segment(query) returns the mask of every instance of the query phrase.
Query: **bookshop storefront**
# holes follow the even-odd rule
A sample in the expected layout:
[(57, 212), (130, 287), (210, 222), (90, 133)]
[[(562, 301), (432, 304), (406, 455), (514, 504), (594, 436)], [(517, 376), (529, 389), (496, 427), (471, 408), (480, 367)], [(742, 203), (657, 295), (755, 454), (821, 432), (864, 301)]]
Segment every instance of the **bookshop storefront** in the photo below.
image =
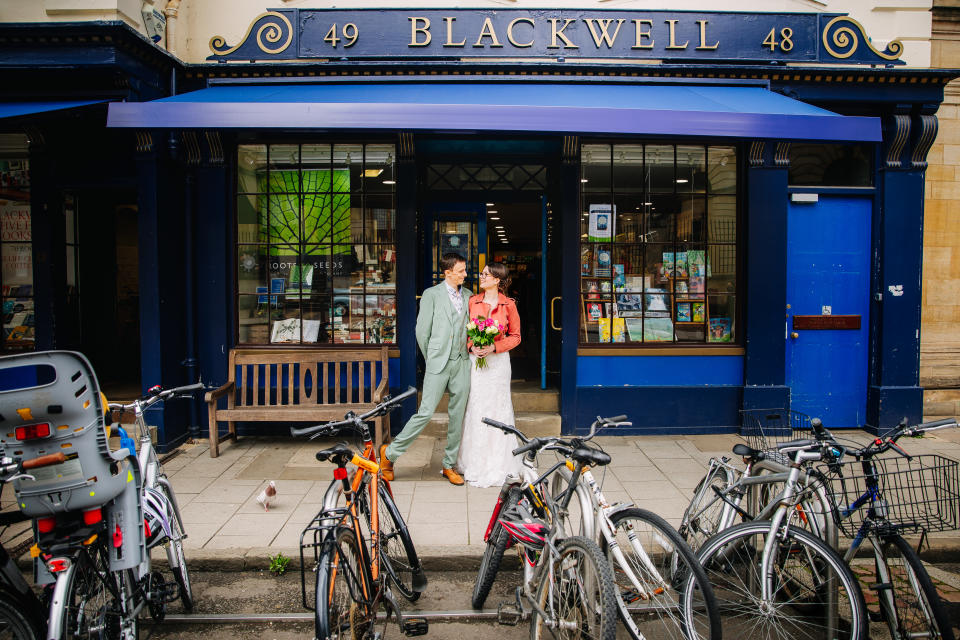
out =
[[(146, 247), (159, 275), (141, 282), (141, 298), (185, 284), (193, 302), (188, 332), (170, 330), (182, 321), (183, 309), (160, 304), (141, 327), (143, 364), (174, 384), (184, 374), (164, 345), (194, 343), (195, 371), (213, 386), (225, 382), (229, 348), (390, 348), (392, 388), (418, 382), (414, 330), (418, 294), (439, 278), (438, 256), (451, 249), (467, 257), (471, 280), (492, 260), (510, 266), (523, 323), (523, 349), (514, 355), (515, 378), (559, 391), (564, 432), (582, 430), (597, 414), (628, 413), (635, 433), (705, 433), (735, 430), (743, 408), (788, 407), (822, 417), (830, 427), (879, 426), (921, 417), (922, 391), (918, 384), (921, 239), (925, 159), (936, 133), (935, 111), (951, 73), (902, 66), (898, 40), (878, 51), (855, 20), (836, 14), (769, 14), (535, 10), (352, 10), (281, 9), (253, 16), (245, 37), (235, 42), (211, 33), (208, 62), (177, 67), (177, 91), (161, 99), (109, 103), (106, 127), (127, 133), (138, 154), (140, 224), (157, 231)], [(178, 232), (163, 226), (174, 210)]]

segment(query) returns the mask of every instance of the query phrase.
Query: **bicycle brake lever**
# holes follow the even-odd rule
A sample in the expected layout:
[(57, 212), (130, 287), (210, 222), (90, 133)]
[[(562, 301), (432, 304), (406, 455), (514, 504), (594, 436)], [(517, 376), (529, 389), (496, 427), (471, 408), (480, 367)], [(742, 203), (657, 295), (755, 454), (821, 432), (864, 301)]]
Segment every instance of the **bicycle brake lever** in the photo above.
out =
[(912, 460), (912, 456), (910, 455), (898, 445), (894, 442), (892, 438), (889, 438), (887, 442), (892, 449), (900, 455), (904, 457), (909, 461)]
[(5, 480), (7, 483), (22, 479), (28, 479), (33, 481), (37, 480), (34, 475), (23, 473), (18, 473)]

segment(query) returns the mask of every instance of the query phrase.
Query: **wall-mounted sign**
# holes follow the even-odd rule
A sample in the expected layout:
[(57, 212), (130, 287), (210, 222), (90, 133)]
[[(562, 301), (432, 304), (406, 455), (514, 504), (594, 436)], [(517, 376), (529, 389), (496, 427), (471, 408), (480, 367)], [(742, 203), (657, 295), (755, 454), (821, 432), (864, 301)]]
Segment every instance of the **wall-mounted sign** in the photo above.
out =
[(241, 41), (231, 47), (222, 35), (210, 39), (211, 60), (271, 60), (369, 58), (435, 58), (492, 57), (606, 58), (676, 60), (888, 64), (899, 64), (904, 45), (895, 39), (882, 51), (874, 48), (860, 23), (842, 14), (647, 11), (627, 10), (349, 9), (274, 9), (255, 17)]
[(861, 327), (861, 315), (794, 315), (792, 328), (796, 330), (859, 330)]

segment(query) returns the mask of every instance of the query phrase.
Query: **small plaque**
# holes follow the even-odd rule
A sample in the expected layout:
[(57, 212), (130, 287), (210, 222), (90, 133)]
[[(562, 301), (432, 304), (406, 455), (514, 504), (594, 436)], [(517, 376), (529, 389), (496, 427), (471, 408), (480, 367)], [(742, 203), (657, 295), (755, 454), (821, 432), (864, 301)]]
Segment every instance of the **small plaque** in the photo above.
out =
[(793, 330), (859, 330), (861, 327), (861, 315), (793, 315)]

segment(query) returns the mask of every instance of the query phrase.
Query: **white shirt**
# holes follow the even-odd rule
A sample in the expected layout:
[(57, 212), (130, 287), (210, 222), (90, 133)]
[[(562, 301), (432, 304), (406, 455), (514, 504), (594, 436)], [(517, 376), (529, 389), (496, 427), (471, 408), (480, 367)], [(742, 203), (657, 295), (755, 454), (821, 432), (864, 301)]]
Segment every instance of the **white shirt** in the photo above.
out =
[(458, 314), (462, 313), (463, 305), (463, 300), (460, 287), (454, 288), (450, 286), (448, 282), (444, 281), (449, 297)]

